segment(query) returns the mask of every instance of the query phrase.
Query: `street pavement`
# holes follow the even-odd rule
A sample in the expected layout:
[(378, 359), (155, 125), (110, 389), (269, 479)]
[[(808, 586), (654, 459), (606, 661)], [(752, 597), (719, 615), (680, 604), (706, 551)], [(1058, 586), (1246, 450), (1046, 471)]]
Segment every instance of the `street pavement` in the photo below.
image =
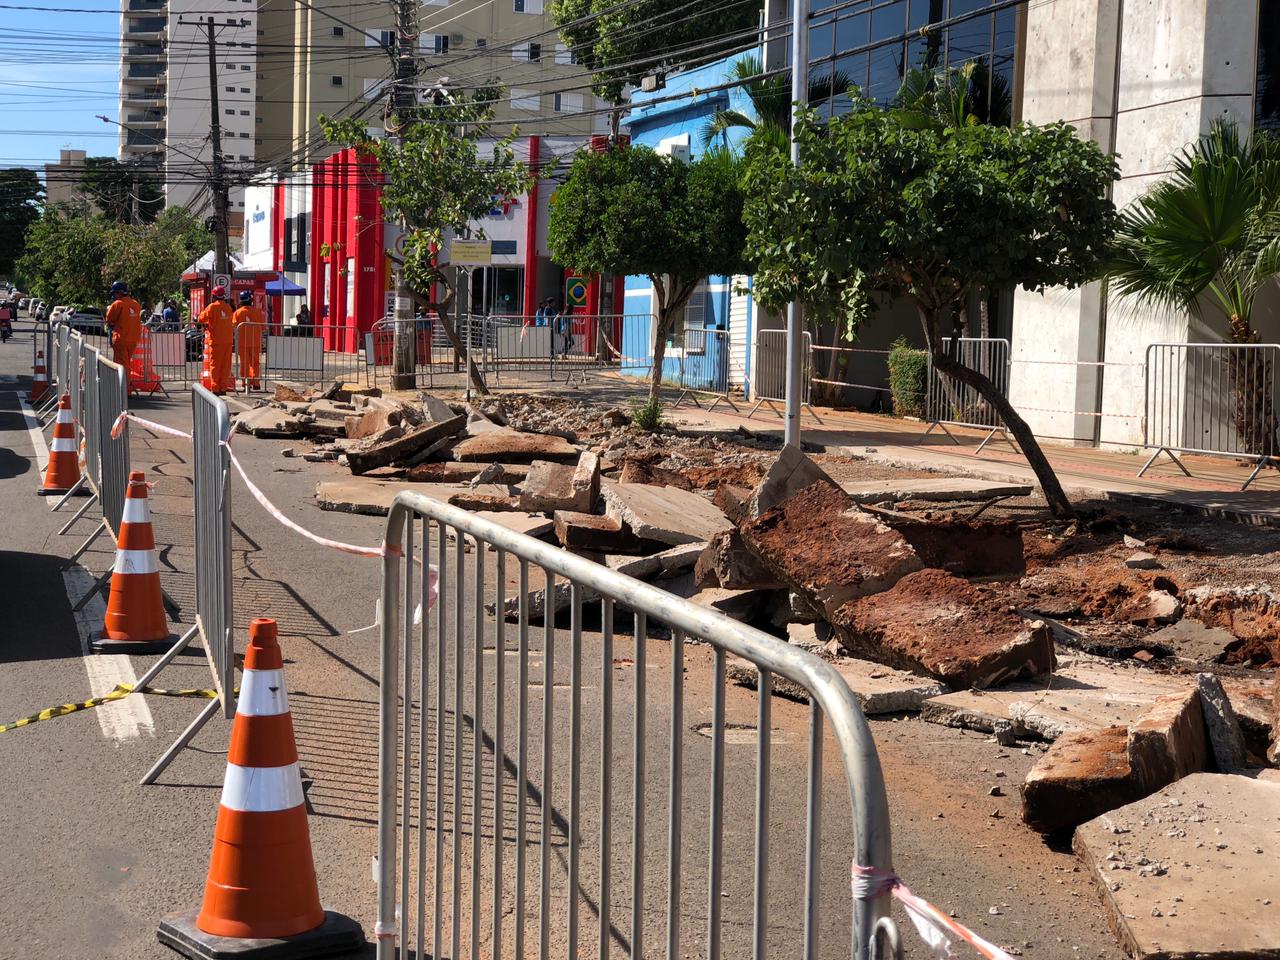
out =
[[(230, 725), (216, 717), (152, 787), (137, 780), (206, 703), (201, 699), (137, 697), (0, 734), (6, 804), (0, 832), (0, 957), (173, 957), (154, 937), (163, 914), (197, 905), (203, 889)], [(323, 901), (360, 921), (371, 939), (377, 910), (371, 863), (376, 848), (379, 664), (375, 605), (380, 585), (379, 562), (331, 551), (302, 539), (267, 515), (236, 479), (232, 487), (235, 618), (241, 651), (250, 617), (278, 618)], [(1016, 785), (1037, 755), (905, 717), (873, 723), (889, 790), (897, 869), (913, 889), (998, 943), (1042, 957), (1119, 957), (1093, 890), (1068, 851), (1047, 846), (1017, 822)], [(76, 504), (54, 515), (36, 494), (38, 453), (15, 391), (28, 385), (31, 342), (19, 338), (0, 351), (0, 610), (0, 724), (140, 676), (153, 658), (87, 657), (84, 643), (101, 618), (101, 598), (73, 617), (71, 602), (113, 559), (105, 536), (67, 573), (61, 563), (92, 530), (93, 509), (66, 537), (56, 534)], [(632, 746), (637, 706), (634, 644), (621, 623), (610, 663), (602, 660), (598, 622), (587, 616), (582, 647), (580, 953), (595, 955), (599, 911), (601, 700), (606, 672), (612, 679), (612, 928), (606, 933), (611, 956), (630, 950)], [(568, 702), (571, 638), (563, 623), (554, 634), (553, 782), (549, 795), (542, 777), (544, 637), (531, 630), (528, 687), (528, 956), (536, 949), (542, 802), (549, 802), (549, 956), (566, 956), (569, 792)], [(803, 838), (808, 707), (775, 699), (769, 945), (774, 956), (797, 953), (803, 913)], [(712, 717), (711, 657), (708, 648), (689, 646), (683, 663), (684, 731), (681, 928), (684, 957), (706, 953), (709, 739), (698, 732)], [(455, 822), (453, 757), (463, 760), (459, 815), (461, 955), (473, 955), (468, 911), (473, 793), (465, 782), (474, 754), (474, 595), (463, 604), (461, 645), (446, 649), (448, 677), (460, 659), (465, 665), (461, 715), (448, 686), (442, 732), (431, 717), (428, 733), (426, 875), (433, 878), (436, 789), (447, 828)], [(669, 638), (647, 639), (645, 897), (645, 955), (664, 953), (672, 667)], [(754, 692), (730, 687), (725, 710), (734, 728), (726, 749), (724, 956), (748, 953), (754, 806)], [(148, 472), (163, 583), (190, 624), (194, 606), (191, 451), (184, 441), (131, 429), (132, 466)], [(315, 483), (347, 472), (280, 456), (287, 442), (238, 437), (234, 447), (255, 482), (285, 514), (320, 535), (371, 546), (380, 542), (383, 519), (319, 512), (311, 501)], [(850, 835), (847, 790), (828, 736), (824, 770), (820, 956), (848, 957)], [(508, 957), (514, 932), (517, 657), (507, 653), (506, 706), (503, 938)], [(482, 791), (492, 795), (496, 740), (493, 623), (483, 620)], [(154, 683), (166, 689), (210, 687), (207, 661), (198, 650), (178, 658)], [(176, 391), (171, 399), (132, 400), (135, 413), (189, 429), (189, 395)], [(452, 833), (445, 829), (442, 868), (443, 956), (451, 956)], [(492, 901), (492, 803), (481, 808), (481, 903)], [(475, 953), (492, 956), (490, 907), (484, 907)], [(908, 957), (928, 955), (913, 933), (904, 929)], [(493, 556), (486, 553), (485, 594), (494, 584)]]

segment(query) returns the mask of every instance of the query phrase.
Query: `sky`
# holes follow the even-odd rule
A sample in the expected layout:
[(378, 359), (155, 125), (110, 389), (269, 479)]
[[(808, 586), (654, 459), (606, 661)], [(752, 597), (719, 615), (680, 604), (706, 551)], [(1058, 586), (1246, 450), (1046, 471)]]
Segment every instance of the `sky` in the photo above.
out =
[[(91, 155), (115, 155), (119, 128), (95, 118), (99, 113), (118, 120), (119, 5), (108, 0), (0, 0), (0, 32), (4, 53), (0, 60), (0, 167), (28, 166), (40, 169), (46, 161), (57, 160), (61, 147), (84, 149)], [(40, 9), (13, 9), (21, 5)]]

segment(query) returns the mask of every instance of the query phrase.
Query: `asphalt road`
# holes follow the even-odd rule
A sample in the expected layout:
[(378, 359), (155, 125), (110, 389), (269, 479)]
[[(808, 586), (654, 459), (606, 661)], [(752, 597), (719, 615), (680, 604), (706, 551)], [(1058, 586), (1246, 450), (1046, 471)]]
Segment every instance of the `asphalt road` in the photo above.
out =
[[(163, 914), (197, 905), (203, 888), (230, 724), (215, 718), (153, 787), (137, 780), (203, 706), (203, 700), (134, 698), (0, 734), (6, 816), (0, 824), (0, 957), (173, 957), (154, 937)], [(278, 618), (307, 794), (313, 848), (323, 901), (359, 920), (370, 937), (377, 909), (371, 870), (377, 823), (378, 633), (372, 629), (380, 581), (378, 562), (323, 549), (299, 538), (260, 509), (237, 479), (232, 486), (236, 629), (256, 615)], [(1016, 785), (1038, 753), (1002, 749), (983, 737), (900, 718), (873, 722), (889, 791), (896, 867), (913, 889), (996, 942), (1039, 957), (1119, 957), (1090, 883), (1069, 853), (1046, 845), (1017, 822)], [(85, 518), (66, 537), (56, 534), (72, 510), (52, 514), (34, 491), (40, 481), (32, 441), (14, 392), (30, 373), (30, 341), (23, 336), (0, 348), (0, 518), (0, 723), (140, 676), (152, 658), (86, 657), (81, 639), (101, 621), (100, 599), (77, 621), (69, 599), (112, 562), (105, 537), (66, 575), (60, 567), (93, 525)], [(566, 955), (570, 798), (569, 699), (572, 640), (566, 623), (554, 633), (553, 713), (544, 727), (544, 632), (531, 630), (525, 692), (517, 686), (519, 655), (507, 649), (505, 685), (502, 939), (509, 957), (514, 931), (515, 799), (522, 785), (527, 799), (526, 955), (537, 950), (543, 802), (548, 803), (549, 956)], [(634, 641), (620, 620), (611, 662), (603, 662), (598, 618), (588, 611), (581, 646), (580, 953), (595, 955), (599, 917), (602, 696), (607, 672), (613, 699), (609, 954), (622, 957), (630, 947), (633, 740), (637, 707)], [(474, 597), (464, 599), (460, 646), (446, 643), (444, 725), (428, 710), (425, 873), (434, 878), (437, 790), (442, 814), (442, 956), (452, 956), (453, 826), (458, 826), (461, 955), (471, 955), (470, 870), (475, 797), (467, 775), (475, 755)], [(798, 953), (802, 916), (806, 706), (774, 700), (769, 943), (773, 956)], [(683, 956), (706, 954), (709, 739), (698, 732), (711, 718), (712, 687), (709, 649), (689, 646), (684, 661), (681, 929)], [(670, 639), (647, 639), (644, 954), (665, 951), (672, 662)], [(745, 956), (750, 940), (755, 693), (730, 687), (725, 712), (735, 726), (726, 749), (724, 956)], [(194, 604), (190, 450), (183, 442), (132, 430), (133, 467), (148, 471), (163, 582), (190, 623)], [(382, 519), (320, 512), (311, 501), (315, 482), (346, 471), (280, 457), (288, 443), (240, 437), (235, 448), (254, 480), (286, 514), (321, 535), (373, 545), (382, 537)], [(828, 737), (821, 865), (822, 957), (848, 956), (849, 804)], [(482, 619), (481, 799), (480, 956), (492, 956), (493, 812), (496, 684), (493, 622)], [(182, 657), (155, 682), (166, 688), (209, 687), (207, 663), (199, 651)], [(134, 401), (136, 412), (176, 426), (190, 426), (189, 396), (177, 391), (172, 398)], [(529, 714), (526, 777), (517, 780), (517, 718), (523, 698)], [(554, 744), (550, 795), (541, 772), (544, 728)], [(428, 705), (434, 705), (439, 650), (429, 638)], [(928, 955), (899, 915), (910, 957)], [(463, 664), (462, 712), (454, 710), (454, 670)], [(464, 770), (455, 819), (454, 755)], [(486, 554), (485, 593), (494, 585), (493, 554)], [(428, 950), (435, 888), (428, 880)], [(417, 829), (417, 793), (412, 791), (410, 825)]]

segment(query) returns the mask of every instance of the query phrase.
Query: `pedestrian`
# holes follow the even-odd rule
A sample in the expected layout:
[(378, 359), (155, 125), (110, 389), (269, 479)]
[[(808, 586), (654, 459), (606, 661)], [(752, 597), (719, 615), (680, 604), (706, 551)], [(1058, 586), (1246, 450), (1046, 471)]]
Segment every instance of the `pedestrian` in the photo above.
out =
[(171, 297), (164, 302), (164, 306), (162, 311), (163, 329), (170, 331), (177, 330), (179, 325), (178, 320), (179, 320), (178, 313), (175, 301)]
[(141, 336), (141, 305), (129, 295), (127, 286), (122, 280), (112, 283), (111, 292), (112, 301), (105, 314), (105, 323), (110, 331), (114, 362), (129, 372), (134, 350)]
[(560, 340), (561, 356), (567, 359), (573, 342), (572, 337), (572, 313), (567, 311), (563, 313), (558, 312), (554, 315), (557, 333)]
[(537, 309), (534, 315), (534, 325), (540, 327), (544, 325), (545, 321), (545, 313), (546, 301), (540, 301), (538, 305)]
[(247, 290), (240, 293), (240, 307), (235, 312), (232, 319), (239, 362), (239, 372), (248, 389), (260, 390), (260, 366), (262, 342), (265, 321), (262, 311), (253, 305), (253, 293)]
[(226, 301), (227, 291), (223, 285), (216, 285), (211, 292), (212, 302), (201, 312), (196, 323), (205, 328), (206, 348), (210, 358), (210, 391), (220, 396), (235, 386), (231, 373), (232, 342), (234, 337), (233, 311)]
[(312, 336), (312, 320), (310, 311), (306, 303), (303, 303), (298, 313), (295, 318), (299, 336)]

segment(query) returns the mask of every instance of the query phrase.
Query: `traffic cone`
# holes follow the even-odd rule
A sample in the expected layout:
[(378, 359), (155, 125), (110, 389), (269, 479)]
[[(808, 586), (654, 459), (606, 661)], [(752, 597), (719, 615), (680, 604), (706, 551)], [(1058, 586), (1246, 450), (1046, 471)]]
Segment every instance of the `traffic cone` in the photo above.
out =
[(203, 340), (201, 377), (200, 380), (202, 386), (207, 390), (214, 391), (211, 370), (211, 357), (210, 338), (206, 330)]
[(95, 653), (153, 653), (167, 651), (176, 641), (167, 627), (144, 471), (132, 471), (129, 479), (103, 631), (91, 645)]
[(359, 949), (365, 942), (359, 923), (321, 907), (311, 850), (305, 804), (275, 619), (253, 619), (215, 829), (211, 861), (201, 909), (169, 915), (159, 926), (159, 940), (190, 957), (313, 957)]
[(149, 395), (160, 389), (161, 382), (152, 362), (151, 340), (145, 331), (143, 336), (136, 345), (131, 356), (129, 375), (129, 394), (145, 392)]
[(32, 388), (28, 396), (29, 403), (34, 404), (42, 403), (48, 394), (49, 387), (43, 351), (38, 351), (34, 367)]
[(76, 453), (75, 428), (69, 393), (63, 393), (60, 400), (50, 446), (50, 454), (43, 485), (37, 492), (41, 495), (58, 495), (67, 493), (79, 481), (81, 474)]

